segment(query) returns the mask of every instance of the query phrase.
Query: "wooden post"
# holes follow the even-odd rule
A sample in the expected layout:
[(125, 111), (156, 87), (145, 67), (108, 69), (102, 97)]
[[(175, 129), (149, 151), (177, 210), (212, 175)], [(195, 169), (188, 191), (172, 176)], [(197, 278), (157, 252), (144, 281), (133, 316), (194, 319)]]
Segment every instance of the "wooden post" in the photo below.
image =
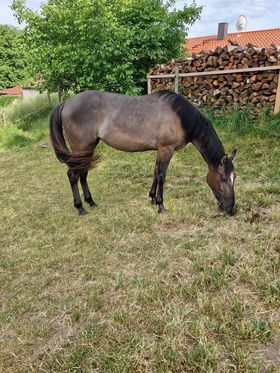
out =
[(147, 86), (148, 94), (151, 94), (152, 93), (151, 80), (150, 76), (148, 74), (147, 76)]
[(279, 69), (278, 80), (278, 84), (276, 94), (275, 105), (274, 109), (274, 113), (275, 115), (279, 113), (280, 111), (280, 71)]
[(179, 91), (179, 66), (176, 66), (175, 69), (175, 93), (178, 93)]

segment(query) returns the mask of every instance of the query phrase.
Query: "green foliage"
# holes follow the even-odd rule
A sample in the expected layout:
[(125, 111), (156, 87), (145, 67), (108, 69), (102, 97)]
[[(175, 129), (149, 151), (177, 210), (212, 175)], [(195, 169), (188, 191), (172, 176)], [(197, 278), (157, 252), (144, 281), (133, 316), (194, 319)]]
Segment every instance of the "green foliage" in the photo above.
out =
[(0, 71), (0, 89), (2, 89), (13, 86), (18, 85), (25, 79), (26, 75), (26, 70), (27, 58), (23, 48), (22, 49), (21, 36), (22, 32), (14, 27), (6, 25), (0, 25), (0, 54), (1, 58)]
[(194, 3), (177, 12), (173, 7), (174, 1), (167, 3), (162, 0), (123, 0), (119, 1), (111, 0), (105, 2), (101, 0), (78, 0), (74, 2), (70, 0), (49, 0), (46, 4), (42, 5), (40, 13), (33, 12), (26, 7), (24, 0), (13, 0), (13, 8), (20, 22), (26, 22), (25, 35), (25, 41), (31, 51), (31, 56), (33, 74), (42, 78), (42, 88), (46, 88), (51, 91), (57, 91), (58, 85), (63, 92), (71, 89), (77, 92), (88, 88), (102, 90), (111, 90), (134, 94), (143, 91), (144, 83), (148, 70), (154, 65), (179, 56), (186, 33), (187, 26), (192, 24), (199, 16), (201, 9)]

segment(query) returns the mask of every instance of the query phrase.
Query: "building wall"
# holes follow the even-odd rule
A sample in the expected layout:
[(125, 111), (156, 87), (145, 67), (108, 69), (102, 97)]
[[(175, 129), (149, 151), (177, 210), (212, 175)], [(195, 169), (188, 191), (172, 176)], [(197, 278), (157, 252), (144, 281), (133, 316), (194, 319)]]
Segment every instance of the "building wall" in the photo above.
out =
[(39, 91), (38, 91), (35, 89), (24, 88), (23, 91), (22, 96), (23, 94), (23, 98), (31, 98), (39, 95)]

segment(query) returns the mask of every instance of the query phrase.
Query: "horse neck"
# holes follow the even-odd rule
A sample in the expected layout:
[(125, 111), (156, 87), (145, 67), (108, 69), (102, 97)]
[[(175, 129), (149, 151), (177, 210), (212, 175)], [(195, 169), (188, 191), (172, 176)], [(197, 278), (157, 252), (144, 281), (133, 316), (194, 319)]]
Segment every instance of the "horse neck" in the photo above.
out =
[(202, 155), (207, 164), (209, 168), (216, 168), (220, 165), (221, 160), (225, 154), (224, 148), (215, 130), (210, 122), (206, 118), (202, 117), (202, 121), (200, 117), (199, 129), (196, 131), (196, 135), (193, 137), (192, 142)]

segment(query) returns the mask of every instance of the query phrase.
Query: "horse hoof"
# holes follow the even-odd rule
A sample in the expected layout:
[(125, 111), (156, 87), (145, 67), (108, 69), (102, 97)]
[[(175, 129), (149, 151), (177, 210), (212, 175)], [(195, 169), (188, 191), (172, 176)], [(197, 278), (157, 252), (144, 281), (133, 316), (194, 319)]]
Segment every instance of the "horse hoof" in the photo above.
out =
[(94, 202), (90, 202), (89, 204), (90, 208), (96, 208), (98, 205)]
[(161, 207), (159, 207), (158, 213), (163, 214), (161, 213), (167, 212), (167, 209), (163, 206)]
[(152, 198), (151, 202), (149, 202), (153, 205), (156, 205), (157, 203), (155, 198)]
[(88, 212), (85, 210), (80, 210), (79, 212), (79, 216), (82, 216), (87, 214)]

